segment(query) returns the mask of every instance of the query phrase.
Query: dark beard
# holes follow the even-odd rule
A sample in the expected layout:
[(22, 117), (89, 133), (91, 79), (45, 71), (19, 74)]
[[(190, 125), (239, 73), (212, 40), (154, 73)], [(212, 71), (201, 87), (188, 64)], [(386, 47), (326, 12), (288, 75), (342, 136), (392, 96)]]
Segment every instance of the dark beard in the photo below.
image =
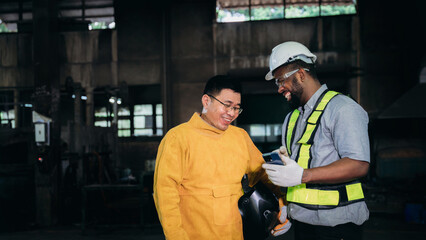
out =
[(293, 110), (297, 109), (300, 105), (300, 98), (297, 96), (293, 94), (291, 94), (291, 100), (289, 102), (291, 111), (292, 110)]
[(300, 97), (301, 95), (302, 97), (303, 89), (299, 84), (295, 76), (293, 76), (292, 83), (295, 91), (291, 92), (291, 99), (289, 102), (291, 110), (297, 109), (297, 108), (301, 106), (301, 102)]

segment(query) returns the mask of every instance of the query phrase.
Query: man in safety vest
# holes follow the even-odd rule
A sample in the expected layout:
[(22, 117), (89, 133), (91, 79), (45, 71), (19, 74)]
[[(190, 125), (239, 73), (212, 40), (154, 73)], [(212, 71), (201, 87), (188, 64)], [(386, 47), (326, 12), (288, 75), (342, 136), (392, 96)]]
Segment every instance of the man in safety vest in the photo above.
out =
[(294, 110), (287, 115), (283, 125), (282, 146), (278, 151), (285, 165), (262, 164), (270, 180), (276, 185), (287, 188), (288, 214), (293, 223), (296, 240), (305, 239), (362, 239), (362, 224), (369, 218), (369, 212), (365, 202), (361, 184), (358, 179), (366, 175), (368, 171), (370, 159), (368, 129), (368, 115), (362, 107), (349, 97), (329, 90), (325, 84), (321, 85), (317, 77), (315, 67), (316, 56), (305, 46), (297, 42), (289, 41), (278, 45), (273, 49), (270, 58), (270, 70), (265, 77), (266, 80), (274, 80), (278, 88), (278, 93), (282, 94), (292, 106)]

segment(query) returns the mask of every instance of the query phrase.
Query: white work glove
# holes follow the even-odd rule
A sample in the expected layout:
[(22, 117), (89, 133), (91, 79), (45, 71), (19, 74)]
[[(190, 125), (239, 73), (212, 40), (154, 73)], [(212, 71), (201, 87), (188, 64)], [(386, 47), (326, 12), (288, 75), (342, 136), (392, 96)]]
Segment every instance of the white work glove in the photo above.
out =
[(278, 218), (279, 224), (276, 226), (271, 230), (271, 234), (276, 237), (285, 233), (290, 229), (292, 224), (291, 223), (287, 217), (287, 206), (282, 206), (279, 213)]
[(281, 146), (280, 148), (273, 151), (273, 152), (277, 152), (279, 154), (283, 155), (287, 157), (289, 157), (287, 150), (285, 146)]
[(283, 154), (285, 152), (281, 150), (286, 148), (282, 146), (278, 152), (280, 157), (284, 164), (284, 166), (280, 165), (270, 164), (266, 163), (261, 166), (265, 169), (269, 179), (274, 185), (284, 187), (290, 187), (295, 186), (301, 184), (302, 177), (304, 169), (293, 160)]

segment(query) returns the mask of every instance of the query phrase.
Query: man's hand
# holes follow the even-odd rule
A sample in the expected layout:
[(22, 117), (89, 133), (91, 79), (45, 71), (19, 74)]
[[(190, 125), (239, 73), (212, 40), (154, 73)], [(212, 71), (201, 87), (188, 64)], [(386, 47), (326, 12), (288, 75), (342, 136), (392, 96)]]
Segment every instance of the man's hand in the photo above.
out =
[(268, 164), (266, 163), (262, 165), (266, 172), (270, 181), (275, 185), (283, 187), (290, 187), (295, 186), (301, 184), (304, 169), (300, 166), (293, 160), (283, 154), (288, 152), (283, 152), (282, 149), (286, 150), (282, 146), (278, 152), (280, 157), (284, 164), (284, 166), (280, 165)]
[(287, 206), (282, 206), (280, 209), (280, 211), (278, 217), (279, 224), (276, 226), (271, 230), (271, 234), (276, 237), (285, 233), (290, 229), (292, 224), (291, 223), (287, 218)]

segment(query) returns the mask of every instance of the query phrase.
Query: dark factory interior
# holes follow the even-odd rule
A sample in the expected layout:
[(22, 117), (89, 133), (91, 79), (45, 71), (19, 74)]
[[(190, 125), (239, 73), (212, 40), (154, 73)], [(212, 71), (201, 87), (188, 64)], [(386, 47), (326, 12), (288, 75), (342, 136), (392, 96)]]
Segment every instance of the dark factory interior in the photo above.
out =
[[(160, 142), (168, 130), (189, 120), (193, 113), (201, 111), (201, 97), (206, 80), (216, 75), (227, 75), (243, 84), (242, 105), (244, 110), (233, 124), (246, 130), (261, 152), (273, 151), (281, 146), (281, 130), (284, 119), (290, 109), (284, 97), (279, 94), (274, 83), (265, 81), (265, 75), (269, 70), (269, 56), (273, 47), (285, 41), (297, 41), (304, 44), (317, 56), (318, 78), (331, 89), (349, 95), (368, 112), (371, 163), (368, 174), (361, 179), (370, 216), (364, 227), (364, 239), (425, 239), (426, 201), (426, 150), (426, 1), (334, 0), (172, 0), (153, 1), (101, 0), (0, 0), (0, 239), (165, 239), (152, 197), (155, 160)], [(347, 9), (340, 12), (307, 10), (328, 8)], [(291, 230), (288, 234), (273, 239), (294, 239)]]

